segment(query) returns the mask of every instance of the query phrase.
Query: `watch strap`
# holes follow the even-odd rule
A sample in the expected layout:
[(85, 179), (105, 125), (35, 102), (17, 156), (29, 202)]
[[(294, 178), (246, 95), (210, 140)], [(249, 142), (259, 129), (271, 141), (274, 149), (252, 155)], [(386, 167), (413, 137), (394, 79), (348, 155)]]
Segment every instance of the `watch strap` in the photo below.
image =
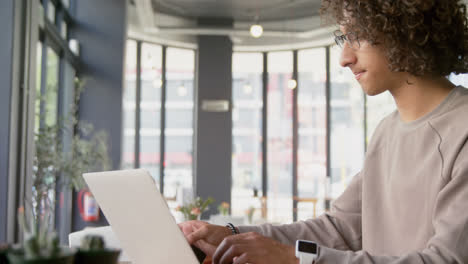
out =
[(231, 223), (227, 223), (226, 227), (228, 227), (231, 231), (233, 236), (234, 235), (239, 234), (239, 233), (235, 226)]

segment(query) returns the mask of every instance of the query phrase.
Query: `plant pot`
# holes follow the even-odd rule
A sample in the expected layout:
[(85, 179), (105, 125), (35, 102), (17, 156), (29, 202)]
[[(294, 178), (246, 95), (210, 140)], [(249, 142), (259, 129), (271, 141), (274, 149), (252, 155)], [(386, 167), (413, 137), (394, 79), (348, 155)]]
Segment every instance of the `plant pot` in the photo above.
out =
[(68, 255), (64, 255), (56, 257), (47, 258), (27, 259), (25, 259), (25, 257), (22, 253), (18, 254), (17, 252), (9, 252), (7, 253), (8, 263), (11, 264), (73, 264), (74, 262), (74, 255), (72, 254)]
[(73, 264), (76, 251), (68, 248), (62, 248), (59, 256), (55, 257), (43, 257), (32, 259), (27, 259), (25, 258), (23, 249), (15, 248), (8, 251), (6, 255), (7, 255), (7, 263), (12, 264), (69, 264)]
[(120, 253), (120, 250), (112, 250), (106, 249), (108, 250), (89, 251), (85, 251), (79, 250), (78, 251), (75, 256), (75, 264), (117, 264)]
[(0, 246), (0, 264), (7, 264), (8, 262), (7, 257), (8, 247), (6, 246)]

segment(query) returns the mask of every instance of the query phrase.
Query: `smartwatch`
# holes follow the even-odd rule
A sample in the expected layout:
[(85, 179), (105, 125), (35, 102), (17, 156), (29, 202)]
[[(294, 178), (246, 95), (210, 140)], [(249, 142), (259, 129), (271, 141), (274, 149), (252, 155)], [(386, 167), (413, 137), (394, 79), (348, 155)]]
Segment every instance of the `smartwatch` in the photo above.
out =
[(315, 242), (304, 240), (297, 240), (296, 243), (296, 248), (295, 252), (296, 256), (300, 260), (300, 264), (310, 264), (314, 263), (318, 253), (318, 246)]

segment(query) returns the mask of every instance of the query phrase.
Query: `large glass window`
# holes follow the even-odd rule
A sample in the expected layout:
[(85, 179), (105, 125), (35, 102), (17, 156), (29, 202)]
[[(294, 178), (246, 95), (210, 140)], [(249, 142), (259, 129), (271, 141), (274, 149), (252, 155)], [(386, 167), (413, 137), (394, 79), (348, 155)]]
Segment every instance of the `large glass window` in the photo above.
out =
[(68, 38), (68, 25), (64, 20), (61, 24), (61, 35), (63, 39), (67, 40)]
[(359, 84), (355, 79), (353, 74), (348, 68), (344, 68), (339, 65), (339, 61), (341, 49), (335, 46), (330, 49), (331, 102), (331, 127), (330, 134), (331, 148), (330, 146), (331, 184), (332, 198), (339, 196), (347, 186), (354, 175), (360, 171), (364, 158), (364, 94)]
[[(288, 87), (289, 81), (293, 75), (293, 52), (246, 53), (233, 53), (233, 115), (232, 192), (232, 214), (243, 215), (250, 206), (261, 208), (260, 200), (253, 198), (253, 189), (261, 190), (263, 184), (261, 174), (264, 162), (261, 158), (262, 103), (262, 56), (267, 56), (267, 74), (268, 78), (267, 91), (268, 108), (267, 115), (267, 179), (266, 222), (283, 223), (291, 222), (296, 211), (298, 220), (310, 219), (323, 213), (329, 201), (338, 197), (348, 185), (354, 175), (361, 170), (364, 158), (366, 142), (371, 136), (381, 119), (396, 109), (393, 100), (389, 92), (373, 97), (367, 97), (349, 69), (341, 67), (339, 61), (341, 50), (336, 47), (330, 47), (330, 63), (327, 69), (326, 47), (298, 50), (297, 68), (298, 156), (297, 164), (293, 164), (293, 95), (294, 87)], [(293, 197), (293, 167), (297, 165), (297, 194)], [(330, 77), (330, 110), (327, 114), (327, 70)], [(297, 202), (297, 208), (293, 208), (293, 200)], [(331, 117), (327, 129), (327, 116)], [(367, 106), (367, 116), (363, 113)], [(326, 167), (330, 168), (328, 176)], [(326, 160), (329, 152), (330, 160)], [(326, 145), (328, 137), (330, 144)]]
[(47, 7), (47, 17), (53, 25), (54, 24), (56, 23), (56, 7), (53, 1), (49, 1)]
[(70, 6), (70, 0), (62, 0), (62, 2), (65, 8), (69, 8)]
[[(258, 212), (261, 207), (259, 198), (253, 198), (254, 190), (258, 191), (262, 189), (262, 127), (263, 87), (262, 77), (263, 69), (263, 54), (259, 53), (234, 53), (232, 61), (233, 78), (232, 91), (233, 109), (232, 117), (233, 121), (232, 142), (233, 146), (232, 161), (232, 186), (231, 199), (232, 203), (231, 210), (232, 214), (236, 216), (244, 216), (247, 210), (254, 210)], [(258, 213), (253, 214), (258, 217)]]
[(43, 100), (44, 107), (43, 112), (46, 124), (49, 125), (53, 125), (57, 123), (57, 117), (58, 95), (58, 91), (59, 69), (59, 58), (56, 52), (52, 48), (48, 47), (47, 50), (47, 67), (46, 71), (47, 73), (46, 86), (43, 94), (42, 94), (44, 101)]
[[(123, 97), (124, 119), (124, 126), (122, 162), (121, 168), (132, 168), (138, 166), (149, 171), (154, 178), (159, 188), (163, 190), (172, 209), (177, 191), (181, 188), (192, 190), (193, 136), (194, 82), (195, 62), (195, 54), (193, 50), (168, 47), (150, 43), (127, 40), (126, 71), (126, 84)], [(161, 139), (163, 138), (162, 129), (164, 129), (164, 176), (161, 175)], [(139, 125), (138, 127), (135, 118), (138, 104), (139, 106)], [(164, 128), (161, 128), (162, 123), (163, 105), (165, 111)], [(135, 147), (137, 137), (140, 141), (139, 148)], [(138, 46), (142, 48), (138, 59)], [(140, 97), (135, 97), (139, 89)], [(159, 186), (162, 180), (164, 186)], [(134, 161), (136, 157), (139, 162)], [(163, 61), (165, 56), (165, 66)]]
[(194, 86), (195, 54), (193, 50), (174, 48), (167, 48), (166, 80), (166, 116), (165, 139), (164, 194), (168, 197), (174, 197), (178, 188), (192, 189), (192, 182), (193, 174), (192, 170), (193, 150), (193, 130)]
[[(58, 151), (65, 152), (69, 151), (73, 131), (71, 127), (73, 118), (71, 104), (75, 95), (75, 77), (77, 73), (76, 57), (68, 56), (71, 52), (66, 44), (68, 34), (73, 28), (73, 18), (58, 1), (28, 1), (27, 9), (31, 8), (36, 11), (38, 7), (49, 23), (38, 23), (34, 21), (28, 26), (28, 30), (39, 34), (31, 34), (30, 43), (36, 46), (34, 57), (28, 58), (29, 62), (35, 65), (35, 85), (30, 89), (35, 89), (34, 113), (33, 127), (25, 127), (25, 130), (34, 130), (34, 144), (29, 145), (30, 141), (26, 136), (20, 140), (25, 140), (25, 147), (33, 153), (34, 157), (32, 169), (24, 168), (27, 176), (26, 185), (30, 180), (31, 186), (31, 201), (24, 202), (31, 205), (37, 216), (47, 211), (51, 214), (50, 221), (59, 232), (61, 241), (64, 242), (70, 230), (70, 210), (68, 201), (70, 193), (65, 184), (56, 184), (58, 175), (54, 174), (51, 165), (55, 154), (51, 148), (56, 143), (57, 133), (60, 133), (62, 148)], [(62, 202), (56, 201), (56, 197), (61, 197)], [(60, 35), (53, 36), (57, 29)], [(45, 12), (41, 4), (46, 3)], [(25, 110), (30, 107), (24, 103)], [(62, 125), (66, 125), (66, 129), (62, 130)]]
[(268, 136), (267, 140), (268, 148), (268, 188), (267, 195), (268, 221), (273, 222), (292, 222), (292, 142), (293, 94), (292, 89), (288, 88), (288, 81), (291, 79), (293, 70), (293, 52), (273, 52), (268, 54), (268, 106)]
[(298, 198), (298, 206), (297, 211), (299, 220), (311, 218), (323, 212), (324, 202), (323, 202), (326, 179), (326, 127), (326, 69), (325, 48), (319, 48), (317, 49), (303, 50), (298, 52), (298, 141)]
[(140, 118), (140, 129), (139, 133), (140, 137), (140, 167), (147, 169), (159, 185), (160, 147), (160, 137), (161, 99), (162, 77), (162, 47), (159, 45), (144, 43), (141, 46), (141, 85)]
[(36, 67), (36, 88), (35, 109), (35, 132), (38, 132), (38, 130), (40, 126), (40, 118), (39, 118), (41, 110), (41, 93), (42, 71), (42, 54), (43, 46), (42, 42), (38, 42), (37, 44)]
[(137, 60), (137, 46), (136, 42), (132, 40), (128, 40), (126, 45), (125, 78), (125, 83), (123, 93), (123, 131), (122, 154), (121, 158), (122, 162), (121, 168), (125, 169), (134, 168), (135, 160), (135, 125), (136, 93)]
[[(59, 58), (57, 54), (52, 48), (48, 47), (44, 50), (47, 52), (43, 55), (44, 47), (42, 43), (38, 43), (37, 46), (38, 51), (36, 64), (39, 68), (37, 74), (40, 75), (36, 87), (35, 113), (34, 132), (39, 132), (41, 128), (52, 127), (56, 125), (58, 121), (58, 95), (59, 73)], [(50, 202), (46, 204), (45, 200), (32, 200), (33, 209), (36, 215), (41, 214), (44, 210), (48, 210), (54, 217), (54, 208), (55, 192), (54, 188), (48, 188), (44, 186), (54, 186), (55, 182), (53, 178), (46, 178), (48, 175), (37, 175), (48, 168), (41, 167), (42, 163), (33, 167), (32, 188), (32, 197), (39, 197), (42, 195), (48, 196)], [(44, 148), (44, 145), (39, 146), (37, 137), (35, 137), (36, 143), (34, 146)], [(55, 131), (46, 129), (47, 133), (55, 133)], [(45, 69), (41, 69), (44, 61), (46, 61)], [(51, 224), (53, 223), (53, 218), (50, 218)], [(45, 79), (45, 83), (41, 82)]]

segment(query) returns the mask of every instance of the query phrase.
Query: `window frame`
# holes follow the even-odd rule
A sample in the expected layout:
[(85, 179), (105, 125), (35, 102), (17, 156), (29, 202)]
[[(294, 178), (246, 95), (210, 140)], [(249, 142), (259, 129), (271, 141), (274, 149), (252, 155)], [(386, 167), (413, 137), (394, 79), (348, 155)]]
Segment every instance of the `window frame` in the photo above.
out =
[[(141, 96), (142, 80), (141, 82), (142, 59), (142, 43), (161, 46), (162, 50), (162, 57), (161, 55), (162, 64), (161, 81), (162, 79), (161, 94), (160, 125), (159, 146), (159, 191), (164, 195), (165, 176), (166, 140), (167, 116), (166, 118), (167, 108), (167, 50), (170, 48), (175, 48), (193, 51), (195, 57), (194, 64), (194, 74), (196, 74), (196, 66), (197, 62), (196, 49), (176, 46), (170, 46), (150, 41), (146, 41), (133, 38), (127, 38), (126, 42), (130, 40), (136, 42), (136, 81), (135, 112), (135, 127), (133, 128), (134, 132), (134, 159), (133, 168), (140, 168), (141, 164), (140, 159), (141, 146), (140, 148), (141, 138), (140, 134), (141, 126), (141, 104), (142, 100)], [(195, 174), (194, 170), (192, 170), (192, 185), (196, 182), (193, 178)], [(195, 133), (192, 134), (192, 145), (195, 144)], [(195, 75), (193, 86), (195, 88), (196, 75)], [(194, 155), (193, 146), (192, 147), (192, 155)], [(124, 134), (121, 141), (124, 142)], [(123, 158), (120, 165), (121, 167), (123, 163)], [(192, 168), (194, 167), (193, 160), (192, 162)]]

